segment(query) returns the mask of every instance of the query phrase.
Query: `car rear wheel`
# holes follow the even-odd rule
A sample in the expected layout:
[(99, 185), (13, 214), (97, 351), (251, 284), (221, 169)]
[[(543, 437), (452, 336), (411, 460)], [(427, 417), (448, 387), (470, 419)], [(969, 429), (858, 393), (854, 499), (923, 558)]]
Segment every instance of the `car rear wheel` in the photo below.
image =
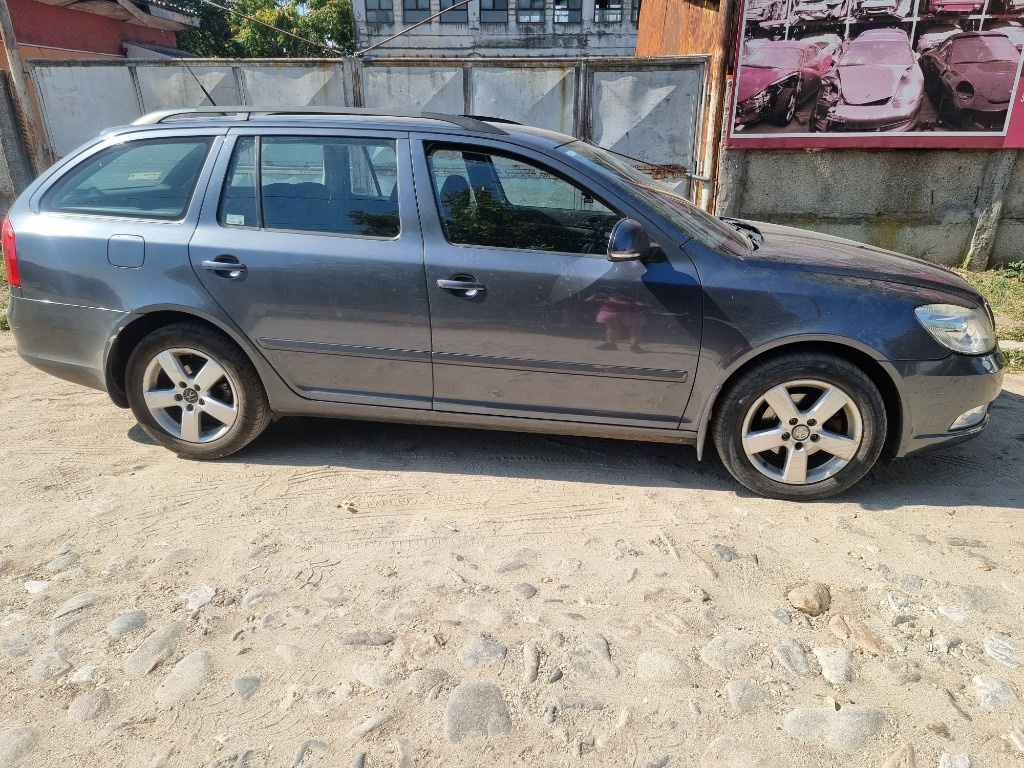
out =
[(797, 93), (795, 87), (785, 87), (780, 90), (773, 105), (773, 109), (772, 122), (778, 126), (786, 126), (791, 122), (796, 112), (797, 100)]
[(184, 457), (196, 459), (215, 459), (234, 453), (252, 441), (265, 429), (271, 418), (267, 397), (256, 369), (239, 347), (218, 331), (197, 323), (179, 323), (159, 329), (143, 339), (130, 356), (126, 373), (126, 385), (129, 404), (140, 425), (158, 443)]
[(713, 426), (714, 442), (723, 462), (735, 479), (753, 492), (772, 498), (792, 500), (813, 500), (835, 495), (855, 484), (871, 469), (880, 454), (888, 428), (885, 407), (877, 387), (863, 371), (840, 357), (799, 352), (772, 359), (747, 371), (721, 397)]

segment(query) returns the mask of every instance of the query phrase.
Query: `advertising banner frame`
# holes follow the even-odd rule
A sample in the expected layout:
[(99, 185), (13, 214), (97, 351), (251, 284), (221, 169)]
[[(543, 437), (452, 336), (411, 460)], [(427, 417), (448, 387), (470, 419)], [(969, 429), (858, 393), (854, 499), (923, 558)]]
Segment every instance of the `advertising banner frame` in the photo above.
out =
[[(736, 64), (731, 93), (726, 143), (728, 149), (1017, 149), (1024, 148), (1024, 54), (1018, 53), (1006, 115), (1000, 129), (959, 129), (944, 117), (925, 87), (922, 97), (922, 115), (932, 119), (919, 121), (913, 130), (829, 130), (829, 123), (819, 116), (829, 114), (820, 102), (821, 88), (811, 97), (800, 93), (799, 110), (785, 127), (766, 116), (751, 115), (750, 102), (745, 102), (741, 124), (741, 94), (746, 100), (761, 83), (744, 83), (744, 75), (753, 80), (753, 68), (744, 69), (744, 62), (758, 59), (755, 47), (763, 47), (759, 58), (766, 59), (769, 49), (761, 46), (766, 42), (778, 48), (795, 47), (803, 40), (813, 41), (833, 38), (840, 41), (831, 55), (832, 44), (819, 43), (828, 62), (821, 82), (843, 83), (842, 74), (854, 71), (846, 65), (840, 73), (839, 60), (859, 34), (869, 29), (888, 31), (904, 30), (915, 59), (914, 67), (921, 69), (921, 35), (934, 28), (959, 27), (961, 38), (1011, 27), (1024, 38), (1024, 8), (1015, 14), (995, 14), (988, 11), (1019, 0), (967, 0), (957, 5), (980, 4), (979, 13), (921, 15), (921, 9), (946, 0), (910, 0), (910, 16), (866, 20), (854, 14), (867, 0), (837, 0), (845, 9), (846, 16), (827, 21), (801, 22), (800, 9), (837, 4), (804, 0), (742, 0), (736, 34)], [(783, 18), (760, 22), (752, 20), (760, 7), (785, 7)], [(780, 66), (765, 79), (786, 76)], [(999, 27), (991, 31), (986, 24), (1001, 23)], [(945, 40), (941, 40), (931, 48), (937, 50)], [(825, 130), (813, 130), (824, 123)], [(940, 88), (933, 82), (928, 84), (934, 89)]]

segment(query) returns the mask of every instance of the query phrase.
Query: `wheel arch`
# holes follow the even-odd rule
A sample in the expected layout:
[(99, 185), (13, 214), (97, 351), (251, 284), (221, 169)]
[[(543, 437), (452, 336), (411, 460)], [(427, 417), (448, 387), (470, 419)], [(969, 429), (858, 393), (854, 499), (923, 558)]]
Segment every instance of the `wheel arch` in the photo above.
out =
[(746, 370), (767, 360), (797, 351), (823, 353), (838, 356), (857, 366), (872, 380), (882, 396), (887, 418), (887, 432), (881, 455), (885, 461), (895, 456), (902, 439), (905, 420), (903, 400), (899, 385), (891, 373), (865, 348), (860, 348), (848, 342), (828, 339), (785, 340), (770, 348), (759, 348), (736, 360), (726, 376), (713, 391), (706, 404), (699, 423), (696, 445), (698, 460), (702, 459), (711, 421), (721, 402), (721, 396)]
[(119, 330), (109, 347), (104, 365), (104, 376), (107, 391), (112, 401), (121, 408), (129, 408), (125, 384), (126, 371), (129, 358), (140, 342), (152, 332), (177, 322), (198, 322), (215, 329), (225, 335), (239, 347), (262, 375), (264, 371), (264, 362), (237, 330), (220, 320), (207, 314), (184, 310), (178, 307), (155, 307), (141, 310), (131, 322)]

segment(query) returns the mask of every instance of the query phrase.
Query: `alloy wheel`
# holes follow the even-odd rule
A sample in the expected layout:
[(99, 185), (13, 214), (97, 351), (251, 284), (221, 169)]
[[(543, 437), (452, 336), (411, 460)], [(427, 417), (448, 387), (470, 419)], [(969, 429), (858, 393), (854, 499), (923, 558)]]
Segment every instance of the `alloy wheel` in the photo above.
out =
[(224, 367), (209, 355), (195, 349), (178, 347), (163, 350), (152, 357), (146, 366), (143, 377), (143, 396), (146, 407), (159, 426), (175, 438), (192, 443), (207, 443), (218, 439), (229, 431), (238, 417), (237, 385)]
[(836, 474), (856, 456), (863, 438), (862, 416), (852, 397), (838, 386), (816, 379), (798, 379), (775, 386), (756, 399), (745, 415), (741, 440), (744, 453), (754, 468), (769, 479), (792, 485), (804, 485), (819, 482)]

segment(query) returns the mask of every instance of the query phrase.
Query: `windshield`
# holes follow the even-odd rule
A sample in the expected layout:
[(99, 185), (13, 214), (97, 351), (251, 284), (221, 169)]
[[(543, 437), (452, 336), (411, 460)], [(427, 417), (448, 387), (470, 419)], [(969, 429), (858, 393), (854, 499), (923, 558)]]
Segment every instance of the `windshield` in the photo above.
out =
[(566, 154), (596, 170), (606, 176), (610, 175), (629, 184), (632, 194), (645, 205), (672, 223), (685, 233), (710, 248), (727, 252), (734, 255), (748, 255), (753, 249), (753, 245), (746, 236), (717, 218), (705, 212), (662, 184), (619, 160), (599, 147), (579, 141), (575, 141), (561, 147)]
[(866, 65), (871, 64), (894, 65), (911, 65), (914, 61), (913, 54), (908, 44), (893, 40), (894, 41), (854, 41), (842, 56), (840, 62), (840, 66)]
[(788, 46), (779, 48), (771, 45), (760, 45), (749, 49), (748, 52), (741, 62), (742, 66), (766, 68), (787, 68), (794, 69), (799, 67), (800, 61), (800, 50)]
[(996, 36), (960, 39), (953, 44), (951, 58), (952, 64), (975, 63), (1004, 60), (1016, 61), (1020, 54), (1007, 37), (1003, 35)]

